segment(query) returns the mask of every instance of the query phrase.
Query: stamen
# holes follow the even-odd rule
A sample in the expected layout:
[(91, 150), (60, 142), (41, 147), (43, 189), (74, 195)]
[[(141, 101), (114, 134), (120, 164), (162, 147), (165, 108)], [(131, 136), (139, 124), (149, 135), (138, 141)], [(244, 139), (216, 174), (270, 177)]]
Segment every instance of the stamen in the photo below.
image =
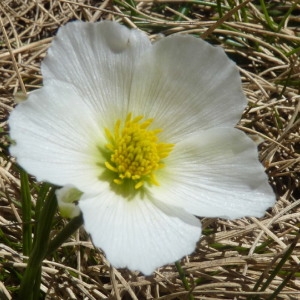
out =
[(159, 129), (151, 130), (147, 128), (152, 124), (153, 119), (149, 119), (142, 121), (143, 116), (138, 116), (132, 119), (132, 115), (130, 112), (126, 118), (123, 129), (121, 126), (121, 120), (117, 120), (113, 133), (105, 127), (105, 134), (108, 140), (106, 147), (111, 153), (110, 160), (105, 162), (105, 165), (107, 169), (117, 174), (117, 178), (113, 180), (114, 183), (119, 185), (124, 183), (125, 180), (132, 180), (134, 183), (134, 188), (137, 189), (141, 188), (145, 182), (156, 185), (159, 185), (155, 177), (154, 172), (164, 166), (162, 159), (167, 157), (173, 149), (174, 144), (160, 143), (157, 135), (163, 130)]
[(118, 173), (118, 169), (112, 166), (109, 162), (105, 162), (105, 166), (110, 170), (114, 172)]

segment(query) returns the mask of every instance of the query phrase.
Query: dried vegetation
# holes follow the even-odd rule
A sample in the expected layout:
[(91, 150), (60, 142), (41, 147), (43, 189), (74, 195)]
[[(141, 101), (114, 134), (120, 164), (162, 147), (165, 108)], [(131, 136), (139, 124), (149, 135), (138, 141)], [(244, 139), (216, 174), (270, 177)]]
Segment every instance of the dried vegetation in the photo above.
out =
[[(158, 0), (153, 2), (78, 0), (1, 0), (0, 7), (0, 142), (0, 299), (15, 299), (26, 261), (23, 256), (22, 237), (22, 211), (20, 203), (20, 173), (8, 152), (9, 140), (6, 119), (14, 104), (14, 99), (22, 98), (23, 94), (41, 86), (40, 64), (53, 37), (60, 26), (72, 20), (78, 19), (93, 22), (103, 19), (113, 19), (132, 27), (137, 27), (147, 32), (152, 39), (158, 38), (160, 34), (188, 33), (203, 37), (211, 43), (221, 45), (240, 68), (243, 79), (243, 86), (249, 102), (238, 127), (256, 140), (260, 150), (260, 158), (265, 167), (278, 199), (277, 204), (262, 219), (248, 218), (232, 221), (203, 219), (204, 235), (194, 254), (181, 260), (181, 266), (186, 277), (180, 277), (177, 269), (172, 265), (161, 268), (153, 276), (145, 277), (137, 273), (111, 268), (103, 255), (93, 247), (83, 229), (43, 263), (41, 290), (41, 299), (247, 299), (300, 299), (300, 272), (299, 268), (300, 246), (299, 237), (300, 213), (300, 162), (299, 111), (300, 63), (299, 59), (300, 43), (300, 1), (272, 1), (267, 4), (263, 1), (179, 1)], [(65, 225), (66, 221), (57, 214), (53, 226), (52, 235)], [(34, 206), (39, 186), (31, 179), (30, 190)]]

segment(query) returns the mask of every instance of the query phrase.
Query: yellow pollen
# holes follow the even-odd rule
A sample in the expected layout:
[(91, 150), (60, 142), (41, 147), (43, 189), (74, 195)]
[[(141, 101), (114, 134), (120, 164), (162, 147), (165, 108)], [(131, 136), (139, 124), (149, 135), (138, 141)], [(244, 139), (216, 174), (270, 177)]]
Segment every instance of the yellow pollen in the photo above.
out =
[(112, 181), (118, 185), (123, 184), (124, 180), (132, 180), (135, 189), (141, 188), (145, 182), (156, 185), (159, 185), (155, 177), (154, 172), (164, 166), (162, 160), (168, 156), (174, 147), (174, 144), (160, 143), (157, 135), (163, 130), (159, 129), (150, 130), (149, 127), (153, 121), (153, 119), (149, 119), (142, 121), (144, 117), (142, 116), (132, 117), (131, 112), (127, 116), (123, 128), (121, 125), (121, 121), (117, 120), (113, 132), (105, 128), (105, 132), (108, 142), (105, 146), (110, 153), (109, 160), (104, 163), (107, 169), (115, 173), (116, 177)]

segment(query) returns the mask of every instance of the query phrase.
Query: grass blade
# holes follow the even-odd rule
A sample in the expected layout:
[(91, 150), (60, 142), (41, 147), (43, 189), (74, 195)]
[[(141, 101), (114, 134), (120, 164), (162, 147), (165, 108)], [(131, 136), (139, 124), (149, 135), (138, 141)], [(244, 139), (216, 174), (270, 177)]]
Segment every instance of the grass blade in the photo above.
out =
[(55, 190), (56, 189), (52, 188), (47, 196), (38, 221), (35, 244), (29, 258), (28, 264), (24, 274), (23, 278), (19, 292), (19, 300), (36, 300), (33, 295), (37, 295), (40, 288), (39, 284), (41, 272), (41, 265), (46, 253), (48, 248), (48, 244), (49, 236), (51, 230), (53, 218), (55, 214), (57, 207), (57, 203), (55, 195)]
[[(191, 290), (184, 271), (181, 266), (179, 262), (177, 262), (179, 261), (175, 262), (175, 265), (179, 274), (179, 276), (181, 280), (186, 291), (190, 291)], [(194, 300), (193, 294), (189, 293), (188, 298), (190, 300)]]
[(31, 209), (32, 211), (31, 203), (31, 199), (28, 174), (22, 169), (20, 169), (21, 185), (21, 200), (22, 206), (23, 222), (22, 226), (23, 232), (22, 240), (23, 248), (23, 254), (27, 256), (30, 254), (32, 245), (32, 221), (31, 216), (32, 218)]

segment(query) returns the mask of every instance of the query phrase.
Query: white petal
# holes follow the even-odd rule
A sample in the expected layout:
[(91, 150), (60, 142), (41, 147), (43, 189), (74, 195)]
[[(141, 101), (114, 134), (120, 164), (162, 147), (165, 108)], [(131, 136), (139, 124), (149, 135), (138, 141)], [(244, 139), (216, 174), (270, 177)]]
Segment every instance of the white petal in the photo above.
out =
[(84, 218), (84, 224), (86, 229), (91, 235), (94, 244), (103, 250), (111, 264), (115, 267), (120, 268), (126, 267), (132, 270), (138, 270), (149, 276), (157, 267), (173, 262), (194, 251), (196, 244), (200, 237), (201, 231), (200, 223), (198, 219), (182, 210), (153, 200), (136, 198), (130, 201), (119, 196), (108, 190), (95, 197), (86, 195), (78, 202)]
[(78, 89), (80, 95), (88, 99), (90, 105), (110, 116), (115, 121), (126, 113), (134, 66), (144, 50), (152, 45), (144, 32), (137, 30), (131, 30), (115, 22), (105, 21), (94, 23), (86, 23), (79, 21), (75, 22), (71, 22), (60, 28), (48, 51), (47, 55), (42, 64), (42, 71), (45, 85), (47, 85), (47, 80), (52, 78), (74, 84)]
[(215, 126), (232, 127), (237, 123), (247, 102), (241, 88), (241, 80), (236, 65), (227, 57), (222, 48), (212, 46), (203, 40), (189, 36), (182, 36), (176, 35), (159, 40), (149, 51), (144, 53), (138, 65), (133, 77), (130, 105), (132, 111), (137, 111), (151, 118), (155, 118), (156, 124), (165, 131), (163, 133), (169, 138), (168, 142), (178, 141), (185, 135), (203, 129), (211, 128)]
[(258, 160), (256, 146), (244, 133), (235, 129), (221, 128), (216, 128), (195, 134), (183, 142), (176, 145), (174, 151), (165, 162), (166, 167), (162, 170), (158, 180), (161, 186), (152, 190), (154, 197), (171, 205), (176, 205), (195, 215), (209, 217), (222, 217), (232, 219), (247, 216), (254, 216), (259, 217), (263, 216), (266, 210), (274, 204), (275, 200), (274, 194), (268, 182), (267, 176), (261, 164)]
[(17, 158), (17, 162), (28, 172), (36, 176), (39, 181), (48, 181), (54, 184), (62, 185), (72, 184), (82, 191), (89, 190), (98, 185), (99, 167), (96, 163), (98, 156), (96, 147), (97, 142), (104, 139), (103, 128), (98, 124), (102, 123), (97, 119), (97, 113), (93, 111), (85, 104), (85, 99), (80, 98), (72, 85), (53, 81), (48, 81), (47, 86), (31, 93), (28, 100), (18, 105), (11, 114), (9, 119), (10, 133), (11, 138), (17, 143), (10, 147), (11, 154)]

